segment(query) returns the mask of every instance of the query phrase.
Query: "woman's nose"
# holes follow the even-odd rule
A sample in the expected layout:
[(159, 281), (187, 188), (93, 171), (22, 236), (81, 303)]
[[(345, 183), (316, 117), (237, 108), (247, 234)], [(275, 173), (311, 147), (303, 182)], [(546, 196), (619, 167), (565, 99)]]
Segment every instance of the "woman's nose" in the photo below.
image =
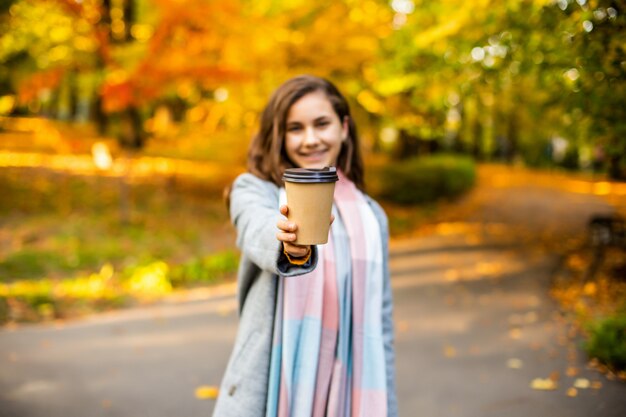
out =
[(313, 127), (309, 127), (305, 129), (305, 131), (304, 142), (302, 143), (306, 146), (311, 146), (316, 145), (319, 141), (319, 139)]

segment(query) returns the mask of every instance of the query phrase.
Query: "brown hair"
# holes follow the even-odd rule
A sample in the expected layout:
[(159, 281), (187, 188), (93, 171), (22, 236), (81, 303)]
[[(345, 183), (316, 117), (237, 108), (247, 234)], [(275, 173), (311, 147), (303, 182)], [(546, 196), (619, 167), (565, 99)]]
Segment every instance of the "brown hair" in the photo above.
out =
[(343, 142), (337, 161), (337, 166), (359, 189), (364, 190), (364, 181), (363, 164), (359, 148), (359, 140), (354, 122), (351, 116), (349, 106), (345, 98), (331, 82), (323, 78), (307, 75), (302, 75), (290, 79), (276, 89), (265, 108), (261, 114), (260, 127), (253, 139), (248, 152), (247, 168), (249, 172), (280, 187), (283, 185), (282, 176), (285, 169), (295, 167), (294, 163), (288, 157), (284, 146), (287, 116), (292, 105), (301, 98), (308, 94), (319, 91), (326, 95), (339, 119), (348, 121), (348, 138)]

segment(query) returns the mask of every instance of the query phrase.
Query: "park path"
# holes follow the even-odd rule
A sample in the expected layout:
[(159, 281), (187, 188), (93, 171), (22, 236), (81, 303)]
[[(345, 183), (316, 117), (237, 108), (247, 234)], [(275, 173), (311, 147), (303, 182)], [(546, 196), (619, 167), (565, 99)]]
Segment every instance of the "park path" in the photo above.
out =
[[(399, 401), (401, 416), (437, 417), (542, 416), (626, 416), (626, 385), (586, 368), (586, 360), (578, 345), (579, 339), (548, 295), (551, 272), (556, 263), (558, 242), (567, 242), (582, 234), (589, 214), (613, 210), (602, 198), (588, 193), (571, 193), (523, 182), (503, 186), (501, 182), (481, 181), (480, 187), (440, 215), (446, 220), (413, 237), (395, 240), (391, 244), (392, 285), (394, 290)], [(214, 402), (197, 400), (194, 393), (198, 386), (218, 384), (235, 336), (237, 317), (232, 284), (206, 292), (189, 292), (186, 299), (173, 299), (159, 304), (93, 316), (74, 321), (7, 328), (0, 331), (0, 416), (92, 417), (107, 416), (150, 417), (209, 416)], [(557, 389), (548, 391), (531, 389), (532, 380), (551, 378), (557, 381)], [(596, 388), (577, 389), (575, 397), (566, 395), (580, 377)]]

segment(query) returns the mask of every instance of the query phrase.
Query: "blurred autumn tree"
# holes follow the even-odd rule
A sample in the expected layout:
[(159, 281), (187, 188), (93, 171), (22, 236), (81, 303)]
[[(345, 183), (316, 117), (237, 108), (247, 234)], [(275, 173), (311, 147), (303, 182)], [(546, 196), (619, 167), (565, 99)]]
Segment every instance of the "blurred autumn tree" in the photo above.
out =
[(479, 0), (470, 3), (460, 0), (436, 2), (397, 1), (405, 10), (394, 17), (395, 32), (382, 43), (382, 58), (370, 92), (382, 101), (385, 114), (399, 130), (400, 155), (419, 153), (420, 143), (436, 142), (425, 148), (441, 147), (469, 151), (479, 159), (494, 155), (509, 160), (521, 151), (529, 162), (540, 162), (553, 136), (566, 136), (570, 141), (570, 149), (591, 154), (594, 146), (601, 146), (608, 153), (611, 175), (615, 178), (626, 178), (626, 110), (625, 2), (612, 0)]
[(154, 126), (154, 114), (165, 107), (175, 120), (189, 120), (214, 129), (225, 120), (232, 126), (253, 124), (256, 114), (273, 88), (291, 75), (306, 72), (326, 76), (338, 82), (354, 104), (357, 116), (370, 127), (368, 142), (376, 148), (392, 148), (398, 156), (409, 156), (441, 149), (472, 153), (477, 159), (498, 158), (509, 161), (521, 155), (530, 164), (550, 163), (553, 138), (566, 137), (571, 164), (577, 165), (605, 152), (613, 178), (626, 177), (625, 29), (625, 0), (443, 0), (435, 3), (422, 0), (349, 0), (309, 2), (302, 0), (237, 0), (223, 3), (213, 0), (6, 0), (1, 3), (0, 72), (0, 95), (18, 94), (16, 112), (28, 112), (70, 120), (94, 120), (127, 147), (141, 148)]

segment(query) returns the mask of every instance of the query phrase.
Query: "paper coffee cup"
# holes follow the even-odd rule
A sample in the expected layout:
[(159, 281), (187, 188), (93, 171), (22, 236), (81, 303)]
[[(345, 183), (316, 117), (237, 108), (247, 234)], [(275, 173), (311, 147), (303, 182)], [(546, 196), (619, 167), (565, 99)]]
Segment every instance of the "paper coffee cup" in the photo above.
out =
[(326, 244), (328, 239), (335, 183), (338, 179), (336, 168), (331, 167), (320, 169), (293, 168), (286, 170), (283, 176), (287, 196), (288, 214), (288, 219), (297, 225), (296, 238), (295, 244), (305, 245)]

